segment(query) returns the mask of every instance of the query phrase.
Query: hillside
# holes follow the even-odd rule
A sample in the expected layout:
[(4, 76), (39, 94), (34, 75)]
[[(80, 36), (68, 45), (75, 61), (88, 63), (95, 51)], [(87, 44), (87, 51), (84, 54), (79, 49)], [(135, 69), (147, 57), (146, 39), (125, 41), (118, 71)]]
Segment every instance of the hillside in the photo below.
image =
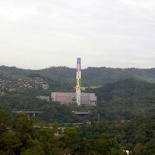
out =
[(80, 119), (74, 118), (70, 111), (78, 111), (76, 110), (86, 111), (90, 110), (92, 111), (91, 115), (86, 118), (92, 121), (98, 121), (98, 115), (100, 120), (113, 120), (130, 119), (134, 116), (138, 114), (147, 114), (155, 112), (155, 83), (149, 83), (145, 81), (133, 78), (127, 79), (105, 84), (104, 86), (94, 89), (87, 89), (86, 91), (95, 93), (98, 99), (97, 106), (93, 107), (87, 107), (81, 106), (79, 107), (74, 104), (69, 106), (66, 106), (54, 103), (52, 101), (46, 102), (48, 101), (41, 101), (35, 98), (37, 97), (35, 96), (42, 95), (50, 96), (51, 90), (62, 91), (62, 90), (66, 91), (71, 90), (71, 87), (63, 85), (59, 83), (51, 85), (47, 84), (48, 88), (46, 89), (42, 88), (42, 84), (46, 85), (45, 81), (41, 78), (33, 77), (32, 79), (28, 78), (25, 82), (24, 86), (31, 86), (30, 84), (34, 82), (36, 86), (32, 89), (28, 89), (23, 88), (19, 85), (20, 90), (16, 89), (16, 91), (7, 91), (4, 94), (5, 91), (1, 91), (0, 106), (2, 108), (12, 110), (46, 110), (46, 116), (42, 116), (42, 118), (47, 120), (56, 119), (61, 122), (67, 120), (66, 118), (72, 119), (73, 122)]
[[(155, 69), (137, 69), (133, 68), (127, 69), (117, 69), (101, 67), (102, 68), (90, 68), (92, 67), (82, 70), (82, 82), (89, 86), (94, 85), (100, 85), (100, 87), (95, 89), (86, 89), (87, 92), (93, 92), (97, 95), (98, 103), (96, 107), (79, 107), (73, 106), (69, 108), (65, 106), (63, 110), (68, 109), (67, 111), (71, 111), (84, 108), (86, 110), (92, 110), (92, 115), (88, 118), (92, 121), (97, 120), (99, 114), (101, 120), (108, 119), (113, 119), (111, 120), (120, 119), (131, 119), (135, 115), (139, 113), (145, 114), (155, 112), (155, 96), (154, 98), (155, 90)], [(15, 67), (10, 67), (0, 66), (0, 90), (1, 102), (0, 100), (1, 107), (12, 108), (19, 110), (20, 109), (27, 109), (31, 110), (38, 109), (47, 110), (48, 112), (45, 114), (51, 114), (48, 110), (50, 107), (49, 103), (44, 104), (44, 102), (38, 107), (36, 96), (43, 95), (50, 96), (51, 91), (75, 91), (73, 87), (75, 86), (75, 77), (74, 77), (76, 70), (65, 67), (53, 67), (41, 70), (29, 70), (19, 69)], [(54, 120), (55, 118), (62, 121), (62, 118), (58, 111), (59, 110), (54, 110), (56, 114), (52, 116)], [(15, 102), (12, 102), (14, 97), (16, 95)], [(51, 102), (52, 107), (56, 108), (54, 104)], [(47, 115), (46, 117), (48, 121), (49, 116)], [(69, 115), (65, 117), (70, 118)], [(19, 93), (23, 93), (20, 96)], [(26, 101), (23, 101), (25, 97)]]
[[(149, 69), (143, 69), (129, 68), (125, 69), (100, 67), (100, 68), (91, 67), (82, 70), (82, 86), (100, 86), (98, 87), (90, 87), (86, 89), (86, 92), (91, 92), (95, 93), (98, 99), (97, 106), (77, 106), (76, 104), (64, 105), (50, 101), (50, 95), (51, 91), (74, 91), (76, 69), (64, 67), (52, 67), (40, 70), (28, 70), (12, 67), (0, 66), (0, 113), (2, 113), (1, 109), (6, 111), (11, 115), (11, 119), (14, 123), (13, 117), (22, 117), (29, 118), (25, 115), (16, 115), (11, 111), (42, 111), (43, 113), (37, 115), (38, 124), (39, 123), (48, 127), (48, 123), (56, 123), (64, 125), (72, 126), (73, 123), (82, 123), (83, 125), (76, 128), (78, 136), (76, 142), (82, 142), (75, 145), (78, 146), (92, 146), (88, 150), (92, 150), (94, 155), (94, 148), (96, 149), (94, 144), (101, 144), (100, 148), (109, 148), (109, 154), (114, 154), (114, 146), (116, 147), (115, 152), (126, 149), (131, 151), (135, 155), (153, 155), (155, 151), (154, 149), (155, 143), (155, 98), (155, 68)], [(13, 136), (19, 138), (15, 133), (17, 130), (12, 129), (13, 132), (8, 132), (8, 134), (13, 134), (11, 137), (5, 135), (0, 137), (1, 143), (8, 147), (7, 142), (11, 145), (10, 140)], [(39, 129), (43, 133), (47, 132), (51, 133), (51, 131), (43, 128), (37, 129), (32, 130), (37, 132), (34, 134), (38, 136), (39, 148), (41, 143), (38, 133)], [(90, 115), (82, 116), (75, 115), (72, 111), (90, 111)], [(40, 100), (40, 96), (49, 97), (49, 100)], [(43, 141), (42, 145), (46, 143), (46, 147), (52, 144), (50, 139), (49, 143)], [(60, 139), (55, 138), (62, 143), (64, 139), (60, 135)], [(27, 147), (24, 140), (22, 148)], [(34, 140), (36, 147), (36, 137), (32, 136)], [(43, 135), (49, 138), (49, 134), (40, 134)], [(24, 121), (22, 121), (23, 129), (25, 129)], [(63, 145), (65, 145), (68, 140), (67, 138)], [(5, 151), (5, 146), (0, 148)], [(62, 150), (61, 144), (58, 149)], [(89, 124), (85, 125), (88, 119)], [(27, 136), (28, 131), (24, 130)], [(97, 143), (98, 140), (104, 143)], [(19, 152), (21, 151), (19, 146), (18, 148)], [(75, 132), (70, 131), (74, 135)], [(116, 144), (113, 146), (108, 144)], [(73, 139), (71, 134), (70, 138)], [(23, 139), (21, 135), (21, 140)], [(31, 142), (33, 142), (31, 137)]]
[[(125, 68), (127, 69), (116, 68), (96, 67), (88, 67), (90, 68), (82, 69), (82, 86), (95, 86), (102, 85), (108, 83), (117, 81), (122, 79), (126, 79), (132, 77), (147, 81), (148, 82), (150, 82), (155, 83), (155, 68), (149, 69)], [(38, 74), (44, 77), (47, 77), (53, 80), (55, 80), (61, 82), (70, 83), (72, 86), (73, 88), (75, 85), (75, 81), (76, 69), (72, 68), (64, 67), (52, 67), (44, 69), (38, 70), (28, 70), (16, 68), (17, 67), (12, 67), (0, 66), (0, 77), (13, 78), (21, 78), (29, 75), (30, 74)]]
[[(0, 97), (0, 109), (4, 109), (11, 114), (12, 110), (33, 110), (44, 111), (44, 113), (37, 116), (38, 122), (42, 125), (46, 126), (46, 128), (35, 128), (31, 123), (36, 120), (32, 117), (29, 118), (24, 114), (11, 115), (12, 126), (10, 132), (1, 136), (0, 140), (4, 147), (1, 147), (1, 150), (6, 151), (10, 148), (10, 145), (18, 151), (24, 151), (28, 154), (26, 151), (29, 143), (31, 149), (38, 144), (37, 151), (39, 146), (46, 145), (41, 149), (48, 152), (50, 148), (54, 148), (58, 151), (64, 149), (65, 144), (70, 144), (67, 146), (72, 146), (70, 142), (78, 148), (88, 147), (88, 152), (86, 148), (86, 155), (91, 150), (93, 155), (95, 150), (101, 150), (95, 154), (102, 154), (104, 150), (98, 148), (106, 148), (110, 154), (116, 154), (121, 155), (125, 153), (119, 150), (130, 150), (135, 155), (154, 155), (155, 135), (155, 94), (155, 83), (149, 83), (143, 80), (133, 78), (129, 78), (124, 80), (108, 83), (99, 88), (87, 90), (97, 93), (98, 98), (98, 102), (97, 106), (93, 107), (70, 105), (71, 106), (58, 104), (51, 101), (47, 101), (39, 100), (36, 96), (38, 89), (32, 91), (16, 92), (11, 92)], [(92, 124), (84, 124), (81, 126), (64, 129), (68, 132), (57, 138), (55, 132), (57, 132), (56, 128), (50, 129), (48, 122), (58, 125), (61, 123), (62, 125), (67, 124), (70, 126), (74, 123), (84, 122), (84, 120), (89, 120)], [(26, 78), (27, 80), (25, 84), (29, 84), (29, 82), (38, 81), (37, 85), (46, 81), (50, 80), (37, 75), (32, 74)], [(76, 111), (91, 111), (91, 115), (81, 117), (76, 115), (71, 111)], [(1, 122), (7, 123), (10, 122), (5, 113), (0, 110), (1, 118)], [(15, 140), (10, 144), (10, 139), (16, 140), (15, 137), (21, 140), (19, 144), (22, 145), (22, 149), (17, 145)], [(8, 130), (7, 125), (3, 128), (7, 132)], [(60, 85), (57, 85), (57, 89), (61, 89)], [(27, 143), (25, 143), (25, 136), (27, 139)], [(75, 150), (73, 146), (73, 152)]]
[(102, 119), (106, 118), (111, 119), (130, 119), (135, 115), (139, 114), (143, 114), (154, 113), (155, 111), (155, 84), (146, 82), (146, 81), (134, 79), (135, 78), (131, 78), (123, 80), (122, 80), (115, 82), (106, 84), (102, 87), (95, 89), (94, 90), (94, 91), (98, 97), (98, 103), (97, 108), (101, 118)]

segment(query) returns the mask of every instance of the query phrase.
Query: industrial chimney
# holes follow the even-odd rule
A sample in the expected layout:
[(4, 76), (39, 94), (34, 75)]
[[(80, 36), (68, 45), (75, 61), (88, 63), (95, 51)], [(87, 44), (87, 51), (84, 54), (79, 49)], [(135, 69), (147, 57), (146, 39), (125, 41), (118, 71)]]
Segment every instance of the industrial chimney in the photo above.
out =
[(81, 105), (81, 58), (77, 58), (77, 66), (76, 79), (76, 99), (77, 105)]

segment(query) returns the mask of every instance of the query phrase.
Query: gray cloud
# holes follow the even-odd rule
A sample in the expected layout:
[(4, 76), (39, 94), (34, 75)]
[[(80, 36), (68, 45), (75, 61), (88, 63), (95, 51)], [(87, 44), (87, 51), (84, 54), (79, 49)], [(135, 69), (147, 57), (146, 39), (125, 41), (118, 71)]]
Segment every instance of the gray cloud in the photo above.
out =
[(155, 10), (154, 12), (155, 2), (152, 0), (103, 0), (77, 0), (30, 0), (17, 0), (13, 1), (9, 0), (0, 1), (0, 52), (1, 56), (0, 59), (1, 65), (5, 65), (36, 69), (43, 68), (56, 65), (61, 66), (75, 67), (76, 57), (81, 57), (84, 69), (89, 66), (125, 67), (131, 67), (150, 68), (155, 66), (154, 60), (155, 56), (154, 52), (155, 46), (154, 42), (155, 34)]

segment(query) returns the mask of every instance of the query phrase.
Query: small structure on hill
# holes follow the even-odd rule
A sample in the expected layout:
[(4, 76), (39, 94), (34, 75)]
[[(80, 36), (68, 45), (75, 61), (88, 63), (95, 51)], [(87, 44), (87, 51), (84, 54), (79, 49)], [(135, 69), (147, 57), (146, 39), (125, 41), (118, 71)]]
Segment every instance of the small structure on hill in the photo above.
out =
[(41, 100), (50, 101), (50, 97), (48, 96), (39, 96), (35, 97)]

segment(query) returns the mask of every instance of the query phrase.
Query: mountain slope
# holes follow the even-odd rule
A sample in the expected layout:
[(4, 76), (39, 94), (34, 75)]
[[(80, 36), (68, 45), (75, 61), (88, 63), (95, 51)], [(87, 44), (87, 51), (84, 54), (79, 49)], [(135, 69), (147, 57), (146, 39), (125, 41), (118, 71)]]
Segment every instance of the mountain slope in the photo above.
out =
[[(149, 69), (142, 69), (130, 68), (124, 69), (118, 68), (94, 67), (90, 67), (86, 69), (83, 69), (82, 72), (82, 86), (91, 86), (95, 85), (95, 86), (99, 85), (103, 85), (103, 84), (117, 81), (122, 79), (126, 79), (132, 77), (144, 80), (148, 82), (150, 82), (155, 83), (155, 68)], [(29, 70), (21, 69), (14, 67), (12, 67), (0, 66), (0, 75), (2, 75), (6, 77), (19, 78), (26, 76), (27, 76), (30, 74), (38, 74), (42, 76), (50, 78), (57, 81), (70, 83), (73, 86), (75, 86), (76, 69), (72, 68), (64, 67), (52, 67), (44, 69), (38, 70)]]
[(136, 115), (140, 113), (154, 113), (155, 111), (155, 84), (146, 82), (146, 81), (141, 80), (132, 78), (129, 78), (129, 79), (117, 81), (112, 83), (106, 84), (102, 87), (95, 89), (94, 90), (98, 98), (98, 104), (97, 106), (98, 112), (101, 116), (103, 120), (105, 118), (112, 119), (129, 119), (136, 114)]

